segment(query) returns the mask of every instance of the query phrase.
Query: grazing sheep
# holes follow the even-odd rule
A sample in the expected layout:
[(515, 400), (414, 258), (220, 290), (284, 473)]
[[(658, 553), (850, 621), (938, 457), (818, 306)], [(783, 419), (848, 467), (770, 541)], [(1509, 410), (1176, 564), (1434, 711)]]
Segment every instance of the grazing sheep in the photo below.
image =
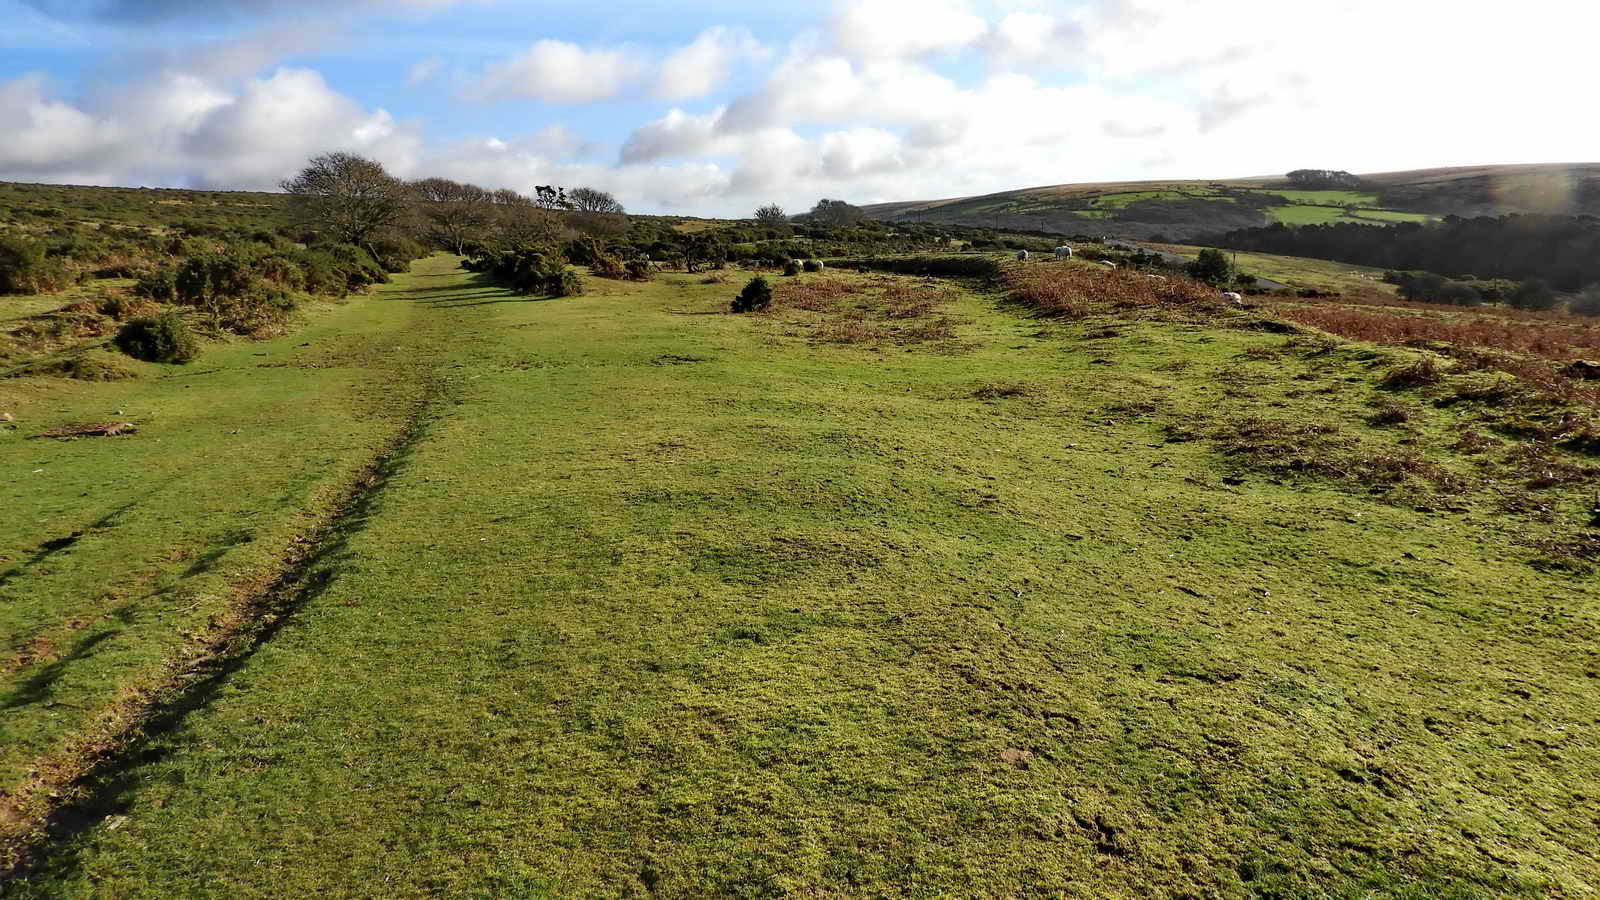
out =
[(1152, 274), (1146, 274), (1145, 278), (1149, 279), (1161, 281), (1167, 281), (1168, 279), (1164, 276)]
[(1054, 252), (1056, 260), (1061, 260), (1070, 259), (1074, 253), (1071, 247), (1063, 245), (1056, 248)]
[(1234, 292), (1224, 292), (1222, 295), (1223, 299), (1232, 301), (1237, 305), (1243, 305), (1243, 298), (1241, 294)]
[(1027, 261), (1029, 258), (1029, 252), (1025, 250), (1022, 250), (1017, 252), (1015, 257), (1017, 261)]
[(1099, 260), (1099, 264), (1105, 267), (1112, 269), (1118, 268), (1118, 264), (1112, 261), (1106, 260)]

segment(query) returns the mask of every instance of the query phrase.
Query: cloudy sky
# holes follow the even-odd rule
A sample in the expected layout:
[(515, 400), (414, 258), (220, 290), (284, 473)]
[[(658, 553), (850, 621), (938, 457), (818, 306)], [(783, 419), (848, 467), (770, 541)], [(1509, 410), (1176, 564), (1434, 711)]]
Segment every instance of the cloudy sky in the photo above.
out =
[(1599, 12), (1593, 4), (1540, 0), (1494, 5), (1435, 0), (1087, 0), (864, 0), (775, 4), (728, 0), (649, 0), (591, 4), (481, 0), (0, 0), (0, 180), (101, 184), (270, 189), (315, 153), (341, 148), (377, 157), (402, 177), (439, 175), (522, 191), (542, 183), (607, 188), (634, 211), (739, 216), (771, 200), (798, 212), (825, 195), (859, 203), (945, 197), (1064, 182), (1245, 176), (1313, 166), (1368, 171), (1484, 163), (1600, 160), (1600, 123), (1587, 96)]

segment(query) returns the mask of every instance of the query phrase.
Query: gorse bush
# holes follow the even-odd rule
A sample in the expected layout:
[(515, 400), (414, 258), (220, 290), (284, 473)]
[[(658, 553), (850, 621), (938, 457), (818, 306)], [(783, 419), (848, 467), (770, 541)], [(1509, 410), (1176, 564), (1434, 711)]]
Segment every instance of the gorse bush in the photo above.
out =
[(542, 247), (525, 245), (514, 249), (477, 248), (465, 266), (470, 270), (485, 273), (524, 294), (561, 297), (583, 293), (582, 279), (568, 267), (562, 254)]
[(186, 364), (200, 355), (199, 343), (181, 317), (172, 311), (157, 316), (135, 319), (122, 326), (114, 340), (120, 350), (133, 358), (149, 362)]
[(60, 290), (69, 283), (68, 274), (62, 260), (49, 256), (45, 244), (27, 238), (3, 235), (0, 239), (0, 294), (49, 293)]
[(133, 295), (160, 302), (171, 303), (177, 300), (176, 272), (173, 268), (165, 266), (140, 275), (132, 289)]
[(819, 260), (809, 259), (803, 262), (803, 271), (813, 273), (822, 271), (823, 267)]
[(428, 250), (416, 241), (404, 236), (396, 235), (387, 235), (373, 239), (367, 243), (367, 249), (377, 264), (387, 273), (402, 273), (408, 271), (412, 262), (428, 256)]
[(628, 262), (626, 268), (626, 276), (628, 280), (637, 281), (651, 281), (654, 277), (654, 270), (652, 265), (649, 261), (642, 259), (635, 259)]
[(783, 272), (784, 276), (792, 277), (800, 274), (801, 270), (801, 266), (797, 261), (790, 259), (784, 265)]
[(770, 284), (764, 277), (758, 276), (749, 281), (736, 298), (731, 302), (731, 311), (735, 313), (742, 313), (765, 310), (769, 307), (772, 301), (772, 289)]

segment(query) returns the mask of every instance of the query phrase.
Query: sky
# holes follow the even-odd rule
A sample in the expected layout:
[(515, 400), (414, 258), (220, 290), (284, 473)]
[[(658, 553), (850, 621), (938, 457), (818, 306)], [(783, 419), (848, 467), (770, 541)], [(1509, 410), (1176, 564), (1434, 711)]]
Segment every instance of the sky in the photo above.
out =
[(1600, 6), (1561, 0), (1491, 4), (1457, 0), (1086, 0), (848, 0), (814, 3), (653, 0), (592, 4), (487, 0), (0, 0), (0, 181), (271, 190), (315, 154), (343, 149), (376, 158), (401, 178), (440, 176), (527, 192), (540, 183), (608, 190), (632, 212), (744, 217), (766, 202), (803, 212), (824, 196), (859, 203), (944, 198), (1058, 183), (1266, 175), (1305, 167), (1371, 172), (1458, 165), (1600, 160), (1600, 123), (1585, 97)]

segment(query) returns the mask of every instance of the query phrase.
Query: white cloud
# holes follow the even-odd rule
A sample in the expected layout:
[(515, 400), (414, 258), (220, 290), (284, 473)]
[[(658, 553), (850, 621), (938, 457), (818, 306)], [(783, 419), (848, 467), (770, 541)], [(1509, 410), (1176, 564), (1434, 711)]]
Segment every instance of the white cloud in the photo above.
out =
[(469, 92), (468, 97), (482, 101), (533, 99), (559, 104), (576, 105), (612, 99), (627, 90), (647, 72), (648, 65), (635, 51), (624, 49), (589, 49), (564, 41), (545, 39), (536, 42), (524, 53), (493, 65)]
[(746, 29), (717, 26), (702, 31), (693, 41), (657, 60), (651, 51), (635, 46), (587, 47), (563, 41), (547, 39), (535, 42), (528, 51), (493, 64), (463, 95), (478, 102), (530, 99), (565, 105), (592, 103), (648, 94), (658, 99), (678, 101), (702, 97), (722, 87), (738, 63), (765, 59), (769, 52)]
[(416, 87), (429, 82), (439, 71), (444, 63), (437, 57), (430, 57), (417, 62), (408, 69), (406, 79), (407, 86)]
[(668, 100), (684, 100), (706, 95), (721, 87), (728, 77), (734, 65), (743, 60), (759, 60), (767, 55), (766, 49), (744, 28), (731, 29), (719, 26), (703, 31), (694, 41), (665, 58), (660, 64), (654, 78), (654, 96)]
[(136, 179), (154, 184), (208, 186), (241, 189), (272, 188), (314, 154), (337, 148), (370, 154), (402, 174), (415, 168), (420, 141), (414, 130), (398, 123), (384, 110), (369, 111), (329, 87), (318, 72), (303, 69), (281, 69), (266, 77), (251, 80), (232, 94), (194, 75), (174, 72), (156, 72), (145, 82), (126, 86), (113, 96), (126, 104), (91, 111), (46, 94), (43, 79), (31, 75), (0, 84), (0, 116), (23, 125), (11, 139), (0, 143), (0, 177), (37, 177), (58, 182), (71, 175), (116, 182)]
[(0, 84), (0, 121), (8, 122), (6, 139), (0, 142), (0, 171), (27, 173), (48, 171), (66, 161), (90, 156), (117, 140), (114, 131), (71, 105), (48, 96), (44, 76), (33, 74)]
[(717, 127), (725, 111), (720, 108), (704, 115), (690, 115), (675, 107), (666, 116), (637, 128), (623, 145), (620, 157), (622, 162), (628, 164), (644, 163), (666, 158), (708, 154), (716, 152)]
[(989, 29), (985, 21), (964, 7), (945, 0), (839, 0), (828, 28), (836, 46), (847, 55), (865, 59), (903, 58), (960, 49), (982, 38)]

